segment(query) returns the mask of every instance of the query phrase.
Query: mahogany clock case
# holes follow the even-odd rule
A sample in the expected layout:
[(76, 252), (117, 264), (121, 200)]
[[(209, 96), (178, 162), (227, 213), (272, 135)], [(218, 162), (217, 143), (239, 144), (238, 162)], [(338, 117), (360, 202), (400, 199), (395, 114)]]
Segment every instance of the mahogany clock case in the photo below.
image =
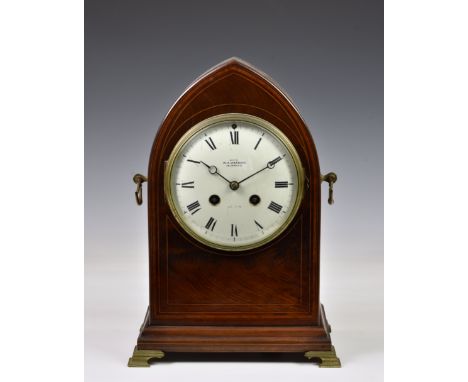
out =
[[(269, 78), (241, 60), (231, 59), (222, 63), (202, 76), (188, 88), (173, 106), (162, 123), (153, 144), (149, 162), (148, 179), (148, 205), (150, 296), (149, 307), (138, 338), (137, 349), (176, 352), (281, 352), (332, 351), (329, 327), (319, 297), (321, 177), (318, 158), (313, 140), (307, 127), (290, 100)], [(281, 235), (262, 247), (244, 252), (231, 253), (206, 246), (187, 235), (174, 218), (165, 199), (164, 184), (165, 164), (177, 142), (194, 125), (210, 117), (225, 113), (245, 113), (261, 118), (273, 124), (287, 136), (298, 152), (306, 178), (303, 200), (294, 219)]]

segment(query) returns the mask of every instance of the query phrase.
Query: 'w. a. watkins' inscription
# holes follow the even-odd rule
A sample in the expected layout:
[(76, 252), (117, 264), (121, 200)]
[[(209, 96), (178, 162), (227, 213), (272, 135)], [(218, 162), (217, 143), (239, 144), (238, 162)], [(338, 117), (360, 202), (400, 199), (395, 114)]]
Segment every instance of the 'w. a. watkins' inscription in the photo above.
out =
[(223, 161), (223, 165), (224, 165), (227, 167), (241, 167), (245, 165), (246, 165), (247, 162), (245, 161), (240, 161), (237, 159), (230, 159), (227, 161)]

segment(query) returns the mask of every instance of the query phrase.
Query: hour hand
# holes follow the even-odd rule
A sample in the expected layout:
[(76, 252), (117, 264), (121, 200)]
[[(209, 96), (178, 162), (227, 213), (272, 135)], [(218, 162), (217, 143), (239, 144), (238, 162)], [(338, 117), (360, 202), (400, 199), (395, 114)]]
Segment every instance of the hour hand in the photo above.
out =
[(201, 163), (207, 167), (211, 175), (212, 174), (216, 174), (218, 175), (229, 183), (231, 183), (231, 182), (218, 172), (217, 167), (213, 165), (211, 165), (211, 166), (202, 161), (199, 162)]
[(217, 170), (216, 166), (211, 166), (202, 161), (199, 162), (206, 166), (209, 170), (209, 171), (211, 174), (215, 174), (217, 171)]

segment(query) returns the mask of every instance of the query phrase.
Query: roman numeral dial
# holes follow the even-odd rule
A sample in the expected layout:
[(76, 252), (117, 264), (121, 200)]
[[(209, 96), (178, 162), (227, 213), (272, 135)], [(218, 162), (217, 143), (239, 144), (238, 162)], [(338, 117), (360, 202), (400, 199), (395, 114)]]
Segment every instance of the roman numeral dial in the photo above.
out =
[(164, 183), (166, 198), (171, 211), (178, 218), (172, 221), (193, 238), (208, 246), (228, 251), (241, 251), (263, 245), (282, 233), (291, 222), (299, 207), (299, 198), (303, 183), (302, 168), (293, 145), (271, 124), (255, 117), (231, 113), (225, 119), (218, 115), (196, 124), (192, 132), (187, 132), (175, 146), (174, 153), (168, 158), (165, 173), (169, 180)]
[(192, 203), (188, 205), (187, 204), (187, 208), (192, 215), (193, 215), (197, 212), (201, 210), (200, 205), (201, 204), (197, 201), (196, 201)]
[(288, 188), (289, 184), (288, 181), (275, 181), (275, 188)]
[(212, 138), (210, 137), (206, 139), (205, 140), (206, 144), (209, 146), (211, 150), (215, 150), (217, 148)]
[(271, 211), (278, 213), (282, 210), (283, 206), (273, 201), (271, 201), (268, 207)]
[(211, 216), (205, 226), (205, 228), (210, 230), (213, 231), (216, 225), (217, 221), (218, 220), (216, 220), (212, 217)]
[(176, 185), (180, 185), (183, 188), (192, 188), (196, 187), (194, 185), (194, 181), (190, 181), (188, 182), (176, 183)]
[(254, 147), (254, 150), (258, 150), (257, 149), (262, 140), (262, 137), (266, 134), (264, 133), (261, 134), (263, 135), (259, 138)]
[(231, 131), (230, 133), (231, 143), (234, 144), (238, 145), (239, 143), (239, 132), (237, 131)]
[(234, 237), (238, 237), (238, 229), (236, 224), (231, 224), (231, 237), (236, 238)]

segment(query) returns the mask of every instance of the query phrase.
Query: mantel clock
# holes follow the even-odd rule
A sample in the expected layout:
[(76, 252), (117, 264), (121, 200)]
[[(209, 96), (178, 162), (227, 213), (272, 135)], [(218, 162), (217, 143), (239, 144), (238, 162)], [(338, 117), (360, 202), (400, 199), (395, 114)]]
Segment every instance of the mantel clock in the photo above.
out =
[(163, 357), (166, 352), (302, 352), (307, 358), (319, 360), (322, 367), (339, 367), (340, 363), (331, 342), (329, 325), (319, 298), (321, 181), (329, 183), (329, 204), (333, 202), (332, 187), (337, 178), (333, 172), (322, 177), (314, 143), (307, 127), (289, 98), (270, 78), (239, 59), (230, 59), (213, 68), (193, 83), (172, 107), (159, 128), (150, 154), (148, 176), (135, 175), (137, 203), (142, 204), (142, 184), (147, 181), (148, 193), (149, 259), (150, 292), (149, 305), (129, 366), (148, 366), (151, 359)]

